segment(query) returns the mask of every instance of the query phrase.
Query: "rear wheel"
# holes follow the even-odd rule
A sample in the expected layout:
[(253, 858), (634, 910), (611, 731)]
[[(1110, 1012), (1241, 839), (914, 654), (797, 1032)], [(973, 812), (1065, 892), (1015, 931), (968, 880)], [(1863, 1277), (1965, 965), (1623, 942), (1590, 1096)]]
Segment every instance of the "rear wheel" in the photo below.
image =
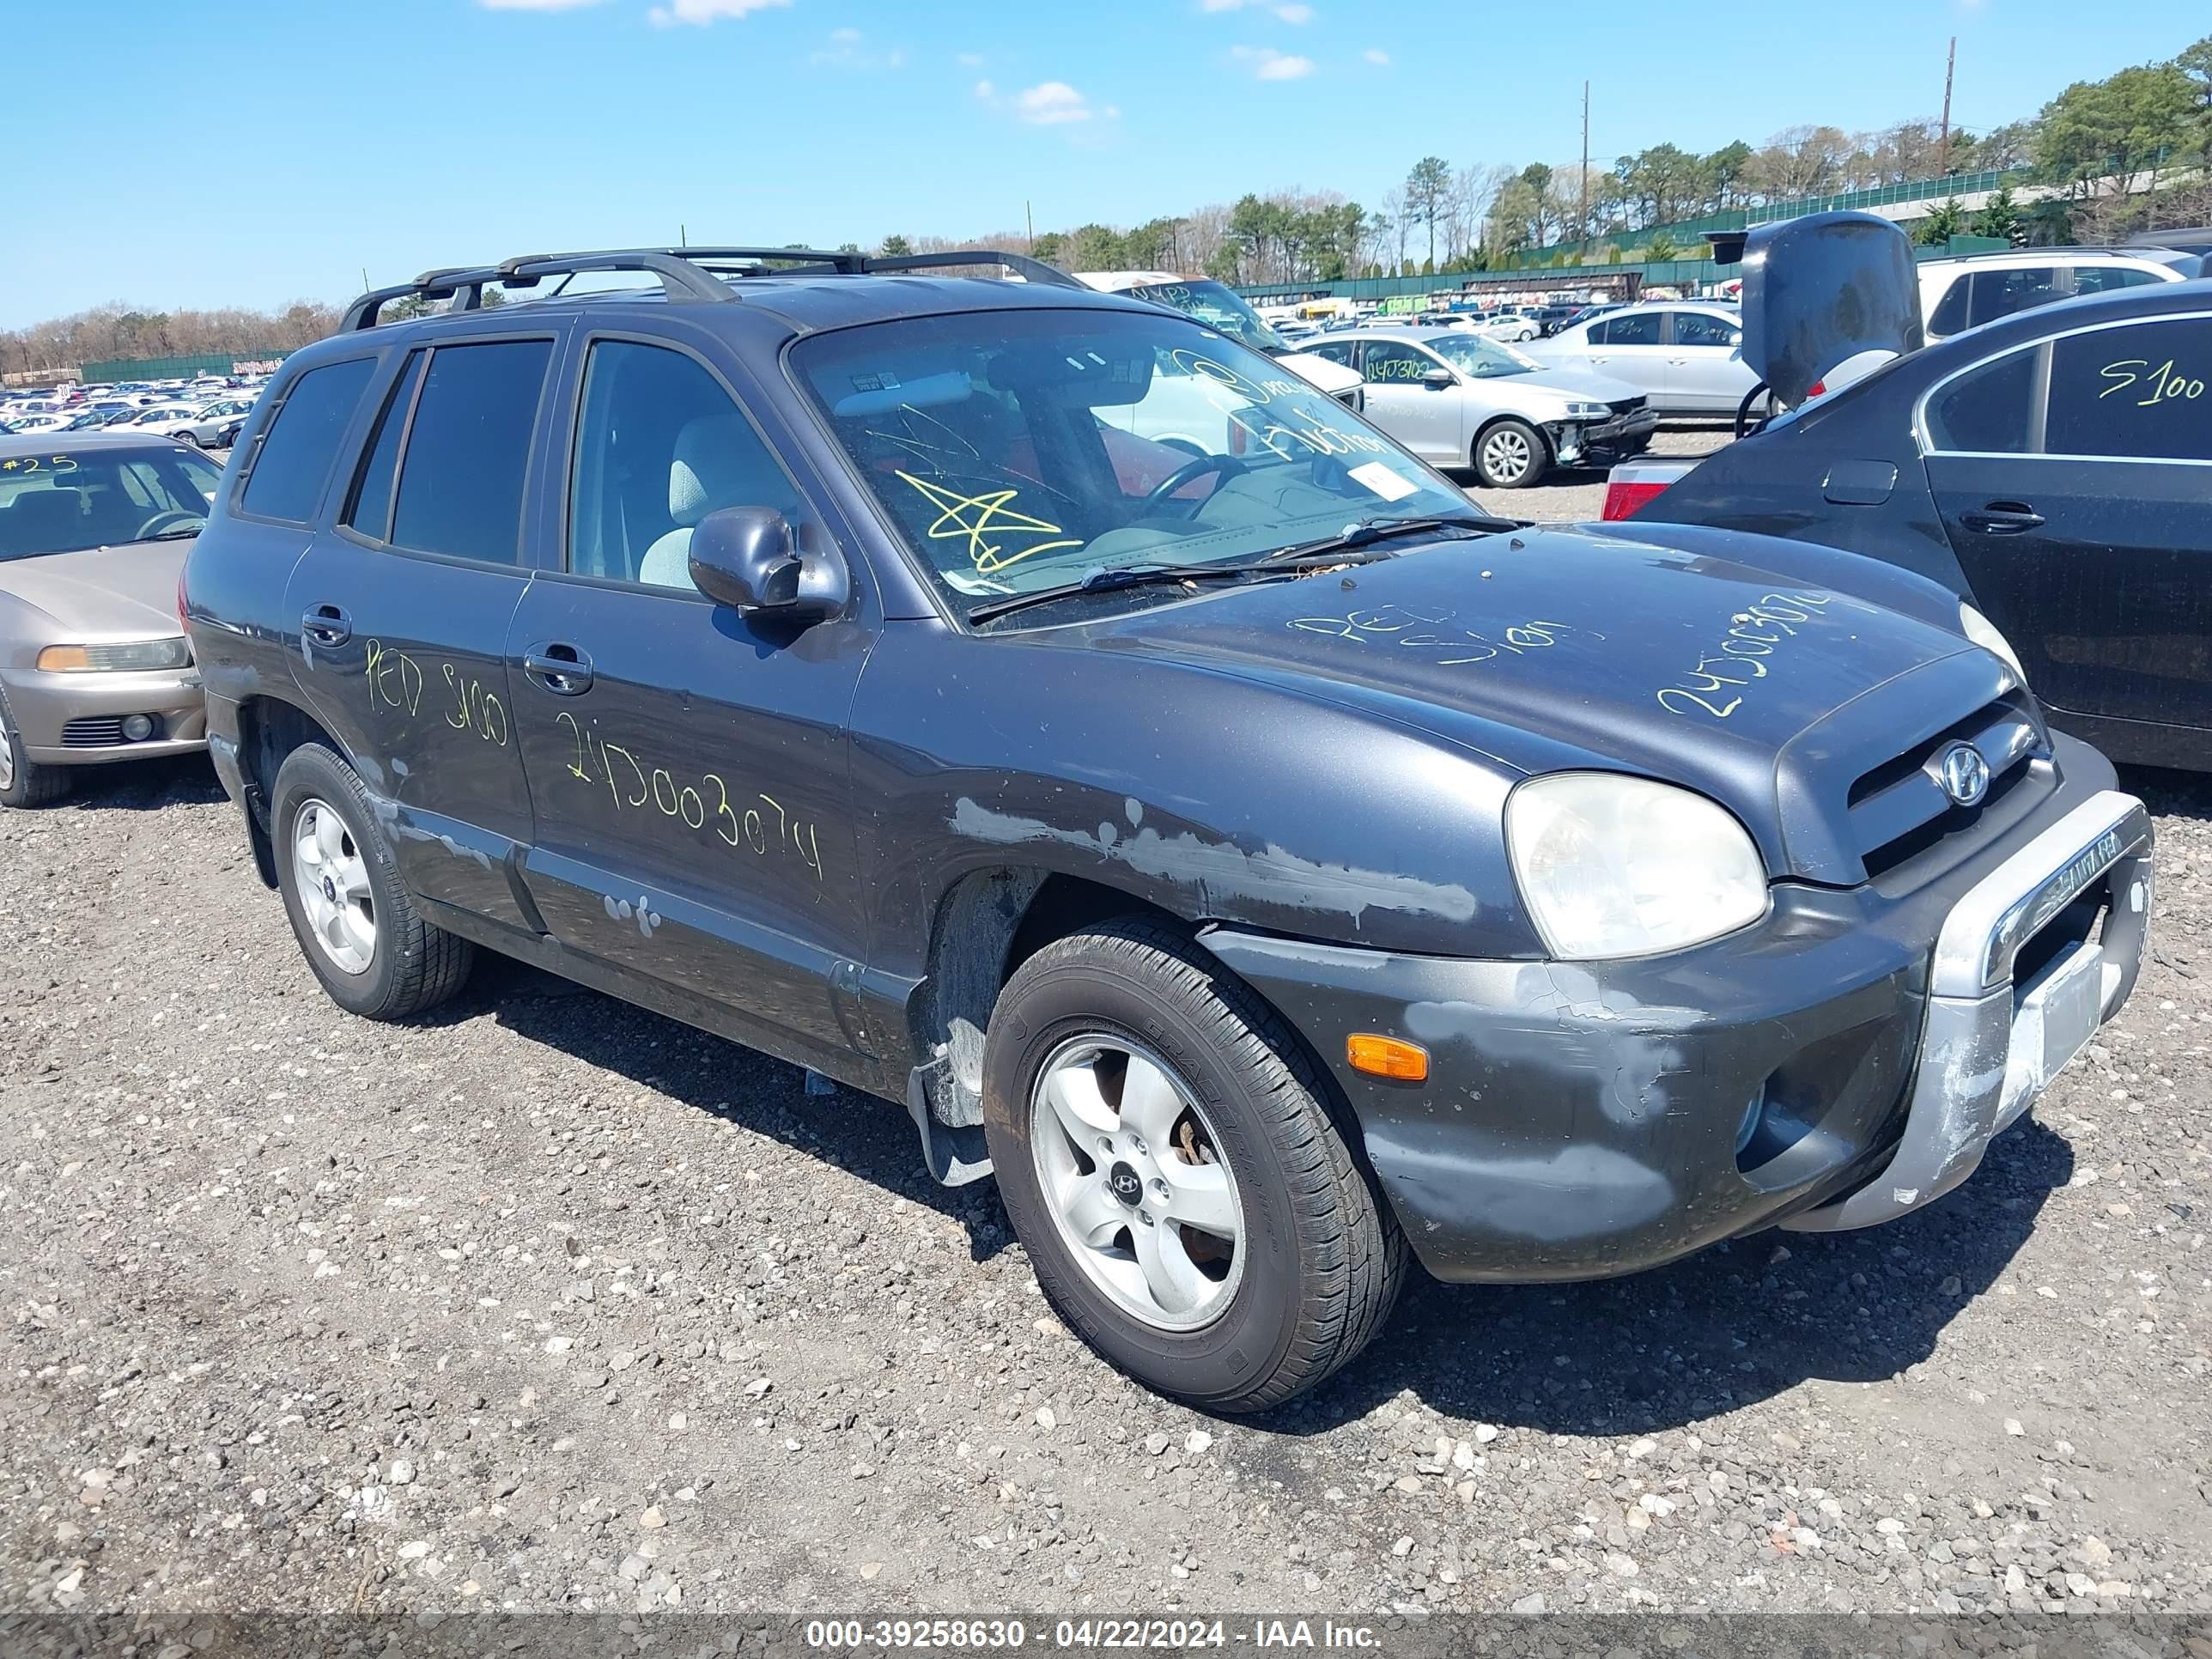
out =
[(46, 805), (67, 793), (73, 781), (69, 769), (29, 760), (10, 717), (4, 696), (0, 695), (0, 806), (26, 808)]
[(356, 775), (336, 753), (318, 744), (295, 749), (279, 769), (271, 799), (279, 887), (301, 950), (329, 995), (349, 1012), (381, 1021), (404, 1019), (447, 999), (465, 983), (474, 959), (471, 944), (421, 919), (398, 874), (393, 853)]
[(200, 447), (200, 440), (191, 429), (184, 429), (174, 434), (179, 441), (194, 447)]
[(992, 1016), (985, 1062), (985, 1128), (1002, 1196), (1048, 1300), (1106, 1360), (1153, 1389), (1222, 1413), (1264, 1410), (1317, 1384), (1357, 1353), (1381, 1326), (1403, 1277), (1403, 1237), (1324, 1103), (1329, 1086), (1310, 1055), (1270, 1008), (1169, 928), (1127, 919), (1055, 942), (1034, 955), (1010, 980)]
[(1470, 459), (1482, 484), (1495, 489), (1513, 489), (1530, 486), (1542, 476), (1549, 458), (1543, 438), (1533, 426), (1517, 419), (1507, 418), (1495, 422), (1478, 434)]

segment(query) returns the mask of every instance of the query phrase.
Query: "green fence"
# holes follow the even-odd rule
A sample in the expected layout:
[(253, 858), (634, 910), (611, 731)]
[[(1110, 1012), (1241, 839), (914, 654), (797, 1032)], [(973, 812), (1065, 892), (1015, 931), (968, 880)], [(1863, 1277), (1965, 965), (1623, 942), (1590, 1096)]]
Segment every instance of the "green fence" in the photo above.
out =
[(248, 370), (249, 366), (273, 365), (289, 354), (284, 350), (272, 349), (228, 353), (187, 355), (151, 358), (88, 362), (83, 365), (80, 379), (89, 383), (109, 384), (129, 381), (177, 379), (207, 374), (224, 375)]

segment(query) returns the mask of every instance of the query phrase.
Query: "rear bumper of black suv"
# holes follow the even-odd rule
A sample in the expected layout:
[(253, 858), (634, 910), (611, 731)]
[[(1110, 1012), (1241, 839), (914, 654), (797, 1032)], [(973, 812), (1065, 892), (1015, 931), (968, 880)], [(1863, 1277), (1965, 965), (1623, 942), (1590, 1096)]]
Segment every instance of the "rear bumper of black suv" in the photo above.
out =
[[(1645, 960), (1583, 963), (1425, 958), (1214, 928), (1204, 942), (1297, 1026), (1342, 1084), (1374, 1170), (1424, 1266), (1445, 1280), (1542, 1281), (1637, 1272), (1766, 1225), (1830, 1231), (1874, 1224), (1934, 1200), (1973, 1173), (1990, 1138), (2016, 1120), (2132, 990), (2143, 952), (2151, 879), (2149, 817), (2093, 750), (2060, 738), (2063, 781), (2033, 819), (1905, 897), (1782, 884), (1764, 922), (1703, 947)], [(1351, 1069), (1345, 1039), (1361, 1031), (1418, 1042), (1431, 1057), (1425, 1082), (1392, 1082)]]

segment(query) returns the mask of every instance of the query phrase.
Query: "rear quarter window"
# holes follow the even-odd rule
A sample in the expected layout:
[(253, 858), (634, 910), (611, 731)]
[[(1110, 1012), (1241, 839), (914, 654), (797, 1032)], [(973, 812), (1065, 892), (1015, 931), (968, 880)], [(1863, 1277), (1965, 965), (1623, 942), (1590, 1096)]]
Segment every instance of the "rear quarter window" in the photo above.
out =
[(311, 521), (334, 463), (338, 446), (370, 378), (375, 359), (363, 356), (307, 370), (285, 392), (250, 462), (240, 501), (241, 510), (252, 516), (304, 524)]

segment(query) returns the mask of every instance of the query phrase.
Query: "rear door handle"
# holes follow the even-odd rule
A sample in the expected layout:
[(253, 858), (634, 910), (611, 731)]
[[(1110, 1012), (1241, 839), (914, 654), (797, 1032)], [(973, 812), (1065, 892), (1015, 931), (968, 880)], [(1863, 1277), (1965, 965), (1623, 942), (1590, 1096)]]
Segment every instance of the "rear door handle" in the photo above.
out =
[(594, 678), (589, 659), (575, 647), (562, 642), (550, 642), (532, 649), (524, 656), (525, 672), (542, 688), (557, 696), (572, 696), (582, 695), (591, 688)]
[(1996, 536), (2021, 534), (2041, 527), (2047, 520), (2027, 504), (2015, 501), (1991, 501), (1980, 511), (1963, 514), (1960, 521), (1966, 529), (1976, 533)]
[(346, 612), (338, 606), (325, 604), (312, 608), (303, 615), (301, 624), (303, 634), (315, 644), (335, 647), (347, 643), (352, 637), (350, 621)]

